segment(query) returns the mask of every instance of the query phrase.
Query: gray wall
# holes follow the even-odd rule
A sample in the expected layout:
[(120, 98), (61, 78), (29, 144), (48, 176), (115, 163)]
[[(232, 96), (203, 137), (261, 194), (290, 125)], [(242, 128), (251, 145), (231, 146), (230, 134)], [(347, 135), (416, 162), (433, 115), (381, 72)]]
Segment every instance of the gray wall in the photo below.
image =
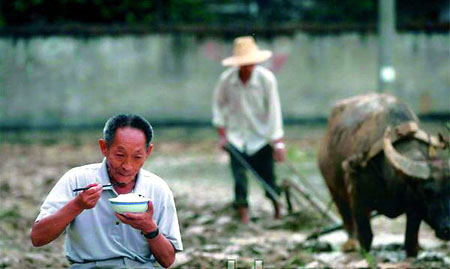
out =
[[(232, 42), (216, 38), (197, 39), (193, 35), (183, 34), (177, 35), (161, 34), (157, 35), (88, 38), (56, 37), (24, 39), (0, 38), (0, 126), (13, 127), (71, 126), (103, 123), (106, 118), (119, 112), (131, 112), (141, 114), (153, 121), (209, 121), (211, 114), (210, 109), (213, 90), (219, 74), (224, 70), (219, 61), (231, 53)], [(278, 80), (284, 118), (308, 118), (327, 117), (333, 103), (339, 99), (358, 94), (368, 93), (377, 89), (377, 36), (369, 34), (365, 35), (353, 33), (336, 35), (314, 36), (300, 32), (292, 37), (278, 37), (271, 40), (259, 40), (260, 47), (274, 51), (274, 57), (264, 65), (274, 70)], [(397, 73), (395, 94), (408, 103), (416, 113), (450, 113), (450, 34), (397, 34), (394, 46), (394, 62)]]

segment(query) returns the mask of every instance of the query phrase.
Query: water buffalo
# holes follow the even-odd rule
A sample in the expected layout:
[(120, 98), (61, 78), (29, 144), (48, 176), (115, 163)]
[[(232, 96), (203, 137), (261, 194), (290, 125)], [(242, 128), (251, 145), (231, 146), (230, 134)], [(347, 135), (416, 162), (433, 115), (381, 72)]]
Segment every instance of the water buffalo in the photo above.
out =
[(404, 246), (408, 256), (416, 256), (419, 248), (418, 239), (419, 227), (422, 219), (433, 228), (437, 237), (443, 240), (450, 240), (450, 164), (448, 152), (439, 148), (448, 146), (448, 142), (442, 136), (437, 141), (423, 131), (419, 129), (424, 139), (418, 139), (415, 135), (418, 131), (411, 131), (406, 135), (402, 135), (398, 126), (418, 126), (418, 120), (415, 114), (403, 103), (393, 96), (386, 94), (368, 94), (345, 99), (335, 105), (329, 118), (327, 133), (320, 146), (319, 157), (319, 167), (334, 201), (342, 217), (345, 229), (350, 239), (342, 246), (343, 250), (354, 250), (358, 243), (366, 251), (370, 250), (373, 236), (370, 221), (371, 212), (375, 211), (390, 218), (406, 213), (407, 219)]

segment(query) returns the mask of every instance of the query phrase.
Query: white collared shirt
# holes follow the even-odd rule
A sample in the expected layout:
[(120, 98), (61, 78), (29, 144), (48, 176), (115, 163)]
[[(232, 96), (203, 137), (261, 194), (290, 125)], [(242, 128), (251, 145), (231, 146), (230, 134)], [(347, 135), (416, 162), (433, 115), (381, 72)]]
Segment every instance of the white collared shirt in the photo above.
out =
[(282, 138), (284, 134), (283, 129), (281, 109), (276, 78), (271, 71), (261, 66), (256, 65), (253, 70), (249, 81), (244, 85), (239, 78), (239, 68), (235, 67), (229, 69), (223, 72), (216, 87), (213, 102), (213, 125), (217, 127), (225, 127), (227, 140), (240, 151), (252, 155), (269, 143), (278, 139)]
[[(104, 190), (99, 200), (94, 208), (85, 210), (74, 219), (66, 228), (66, 236), (65, 241), (66, 255), (71, 262), (79, 263), (111, 259), (123, 257), (150, 266), (155, 260), (151, 252), (146, 239), (139, 230), (120, 222), (115, 216), (108, 199), (118, 196), (114, 190)], [(151, 199), (154, 209), (153, 218), (160, 231), (174, 246), (177, 252), (183, 249), (173, 195), (167, 184), (159, 177), (141, 168), (139, 172), (133, 192)], [(49, 194), (41, 207), (40, 213), (36, 220), (37, 221), (56, 212), (75, 197), (79, 193), (74, 193), (73, 189), (87, 186), (88, 184), (98, 182), (103, 185), (111, 183), (106, 168), (106, 163), (104, 159), (102, 163), (92, 164), (74, 168), (70, 170), (58, 181)]]

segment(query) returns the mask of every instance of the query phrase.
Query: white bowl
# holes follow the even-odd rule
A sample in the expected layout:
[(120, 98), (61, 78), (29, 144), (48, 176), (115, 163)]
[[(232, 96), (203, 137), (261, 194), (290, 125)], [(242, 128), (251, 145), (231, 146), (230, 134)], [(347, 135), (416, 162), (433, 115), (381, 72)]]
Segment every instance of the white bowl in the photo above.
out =
[(145, 212), (148, 208), (148, 201), (150, 201), (151, 200), (147, 198), (133, 193), (128, 193), (130, 194), (122, 194), (114, 198), (110, 198), (109, 200), (114, 211), (120, 214), (127, 212), (136, 213), (140, 213)]

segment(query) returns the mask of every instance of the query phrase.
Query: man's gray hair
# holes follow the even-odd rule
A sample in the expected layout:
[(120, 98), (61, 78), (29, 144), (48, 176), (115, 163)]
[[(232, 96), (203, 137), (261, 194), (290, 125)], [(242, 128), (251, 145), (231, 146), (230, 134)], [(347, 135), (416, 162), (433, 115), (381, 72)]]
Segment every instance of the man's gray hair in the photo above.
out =
[(140, 130), (144, 133), (146, 140), (146, 147), (147, 149), (153, 137), (153, 129), (151, 125), (147, 120), (140, 116), (132, 114), (120, 114), (110, 118), (106, 123), (103, 130), (104, 139), (105, 139), (107, 147), (108, 147), (113, 143), (117, 129), (121, 128), (128, 127), (134, 128)]

